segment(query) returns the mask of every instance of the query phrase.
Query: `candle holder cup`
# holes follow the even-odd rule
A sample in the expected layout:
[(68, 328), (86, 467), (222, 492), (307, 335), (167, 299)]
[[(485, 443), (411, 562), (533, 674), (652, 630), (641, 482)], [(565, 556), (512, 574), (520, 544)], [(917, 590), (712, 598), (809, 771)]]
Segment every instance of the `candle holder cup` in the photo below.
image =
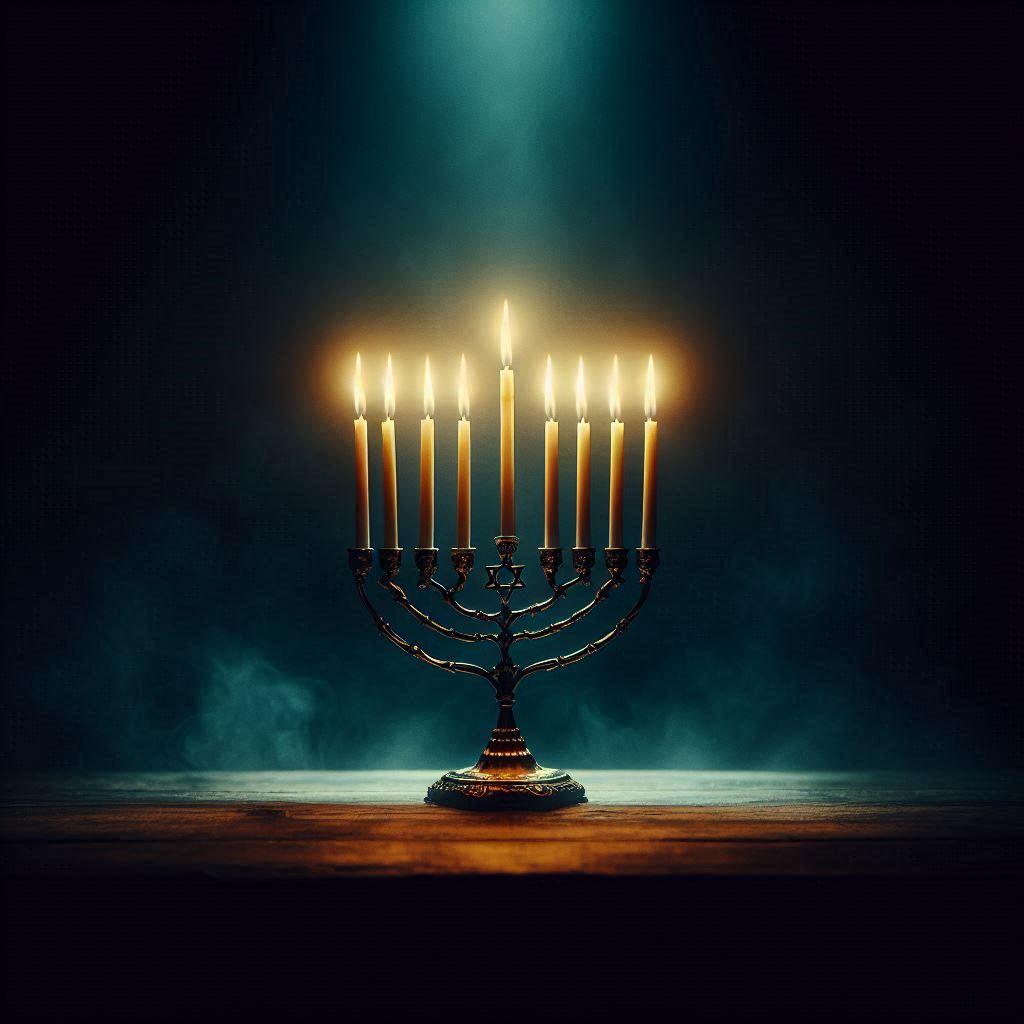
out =
[(401, 567), (401, 548), (378, 550), (379, 585), (421, 625), (446, 637), (473, 645), (495, 645), (499, 660), (491, 667), (434, 657), (417, 644), (408, 642), (378, 613), (365, 588), (373, 563), (373, 548), (349, 548), (349, 564), (361, 600), (382, 636), (411, 656), (444, 671), (477, 676), (490, 682), (498, 704), (498, 721), (478, 761), (472, 767), (447, 772), (428, 788), (425, 803), (470, 810), (548, 810), (586, 802), (585, 789), (565, 772), (540, 766), (525, 744), (513, 713), (516, 689), (523, 679), (535, 673), (569, 667), (602, 649), (627, 630), (647, 600), (659, 560), (657, 548), (637, 548), (640, 591), (631, 609), (604, 635), (571, 652), (525, 665), (515, 663), (511, 652), (514, 644), (549, 637), (576, 624), (623, 585), (629, 557), (626, 548), (605, 548), (605, 563), (610, 577), (598, 586), (590, 601), (565, 618), (534, 630), (513, 628), (520, 619), (548, 611), (577, 584), (590, 585), (596, 552), (594, 548), (572, 548), (572, 564), (576, 575), (562, 584), (556, 580), (563, 560), (561, 548), (539, 548), (540, 564), (551, 592), (548, 597), (517, 609), (511, 606), (512, 593), (525, 587), (522, 576), (525, 565), (515, 563), (519, 537), (505, 535), (494, 538), (500, 561), (487, 567), (486, 589), (496, 591), (500, 606), (493, 612), (466, 607), (457, 599), (474, 567), (474, 548), (452, 548), (450, 556), (457, 580), (450, 588), (437, 581), (438, 551), (434, 548), (415, 549), (419, 590), (435, 590), (447, 606), (461, 616), (490, 626), (489, 631), (469, 632), (444, 625), (415, 606), (395, 579)]

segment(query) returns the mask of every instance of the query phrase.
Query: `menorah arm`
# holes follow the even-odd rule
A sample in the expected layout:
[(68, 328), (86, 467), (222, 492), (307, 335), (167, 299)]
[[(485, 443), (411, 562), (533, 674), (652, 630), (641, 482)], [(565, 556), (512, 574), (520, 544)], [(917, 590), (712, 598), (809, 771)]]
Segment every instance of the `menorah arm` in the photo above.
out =
[(545, 638), (567, 628), (580, 620), (590, 613), (596, 606), (607, 598), (616, 585), (614, 580), (608, 580), (599, 587), (593, 599), (588, 603), (566, 618), (552, 623), (545, 627), (535, 630), (524, 630), (514, 634), (512, 638), (513, 643), (520, 640), (533, 640)]
[(557, 656), (537, 662), (520, 670), (519, 679), (540, 671), (548, 671), (573, 664), (602, 649), (624, 632), (639, 613), (648, 597), (651, 587), (650, 575), (643, 579), (640, 595), (632, 608), (607, 634), (569, 654)]
[(543, 600), (522, 608), (511, 610), (510, 617), (512, 621), (527, 615), (535, 615), (550, 609), (569, 590), (583, 580), (583, 576), (577, 576), (562, 584), (552, 584), (552, 595)]
[(500, 612), (490, 613), (464, 606), (454, 596), (456, 591), (462, 587), (447, 588), (433, 579), (429, 579), (429, 586), (439, 592), (447, 605), (463, 616), (481, 621), (492, 622), (497, 622), (501, 616)]
[(402, 587), (389, 578), (382, 578), (379, 582), (392, 596), (395, 601), (409, 612), (420, 623), (436, 632), (449, 638), (469, 643), (477, 643), (483, 641), (490, 641), (501, 647), (497, 634), (481, 633), (467, 633), (445, 625), (437, 621), (414, 605), (409, 599)]
[(479, 666), (472, 663), (453, 661), (436, 658), (418, 646), (407, 641), (397, 633), (383, 617), (375, 609), (366, 592), (364, 579), (357, 578), (356, 583), (360, 598), (372, 617), (379, 632), (403, 651), (413, 657), (443, 670), (480, 676), (486, 679), (493, 684), (491, 673)]

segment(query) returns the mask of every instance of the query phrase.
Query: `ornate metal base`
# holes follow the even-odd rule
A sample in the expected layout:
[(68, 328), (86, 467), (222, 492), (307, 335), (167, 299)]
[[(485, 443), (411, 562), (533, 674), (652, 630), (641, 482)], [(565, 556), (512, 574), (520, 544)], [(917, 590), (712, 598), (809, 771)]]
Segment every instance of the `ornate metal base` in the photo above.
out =
[(426, 803), (468, 810), (499, 811), (519, 810), (532, 811), (546, 811), (587, 802), (585, 789), (564, 771), (540, 767), (527, 747), (513, 717), (511, 703), (500, 704), (498, 723), (476, 766), (448, 772), (427, 789)]
[(481, 772), (474, 767), (447, 773), (429, 787), (423, 802), (467, 810), (498, 811), (520, 810), (529, 811), (546, 811), (588, 802), (584, 787), (561, 770), (539, 768), (529, 775), (512, 778)]

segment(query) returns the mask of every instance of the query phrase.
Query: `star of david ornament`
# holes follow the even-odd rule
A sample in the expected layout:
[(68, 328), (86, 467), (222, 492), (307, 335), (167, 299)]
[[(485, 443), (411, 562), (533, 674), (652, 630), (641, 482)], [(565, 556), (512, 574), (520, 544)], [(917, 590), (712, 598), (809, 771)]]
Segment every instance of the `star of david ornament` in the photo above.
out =
[[(503, 600), (507, 600), (513, 590), (525, 588), (525, 584), (520, 577), (525, 566), (503, 562), (496, 565), (484, 566), (489, 577), (484, 589), (494, 589), (498, 591)], [(501, 574), (503, 570), (510, 578), (502, 582)]]

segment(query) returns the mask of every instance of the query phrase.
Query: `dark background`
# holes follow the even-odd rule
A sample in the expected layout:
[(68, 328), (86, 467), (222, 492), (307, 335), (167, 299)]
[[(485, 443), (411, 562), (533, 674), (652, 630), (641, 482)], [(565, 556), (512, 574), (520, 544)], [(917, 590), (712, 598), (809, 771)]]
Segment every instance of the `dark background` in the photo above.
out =
[(1009, 304), (1020, 278), (1019, 16), (1005, 7), (538, 3), (4, 7), (4, 309), (3, 760), (8, 767), (188, 768), (452, 767), (475, 759), (494, 715), (485, 687), (416, 664), (377, 640), (349, 581), (351, 425), (348, 373), (357, 348), (367, 361), (375, 515), (382, 355), (396, 353), (402, 543), (414, 543), (419, 371), (425, 351), (438, 367), (438, 546), (451, 545), (455, 415), (452, 371), (462, 350), (473, 368), (474, 540), (483, 552), (496, 527), (497, 313), (506, 294), (516, 315), (520, 524), (527, 565), (540, 534), (540, 364), (549, 349), (560, 363), (564, 537), (569, 541), (573, 506), (571, 368), (579, 351), (592, 367), (596, 540), (605, 528), (607, 436), (603, 379), (613, 350), (623, 357), (628, 445), (627, 541), (639, 536), (640, 376), (649, 349), (660, 376), (662, 565), (655, 600), (624, 640), (584, 666), (527, 680), (516, 710), (542, 762), (597, 767), (839, 768), (1021, 765), (1020, 320)]

